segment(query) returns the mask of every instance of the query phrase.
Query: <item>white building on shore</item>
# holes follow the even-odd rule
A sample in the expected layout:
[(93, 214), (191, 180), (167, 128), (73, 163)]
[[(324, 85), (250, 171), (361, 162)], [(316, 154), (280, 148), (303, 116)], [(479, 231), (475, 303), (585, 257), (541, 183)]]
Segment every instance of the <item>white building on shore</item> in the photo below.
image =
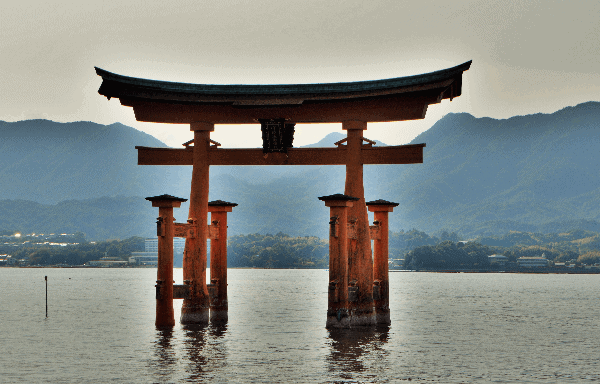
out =
[(521, 257), (517, 259), (517, 265), (520, 267), (531, 268), (548, 267), (549, 265), (549, 260), (545, 258), (545, 256), (543, 253), (542, 257)]

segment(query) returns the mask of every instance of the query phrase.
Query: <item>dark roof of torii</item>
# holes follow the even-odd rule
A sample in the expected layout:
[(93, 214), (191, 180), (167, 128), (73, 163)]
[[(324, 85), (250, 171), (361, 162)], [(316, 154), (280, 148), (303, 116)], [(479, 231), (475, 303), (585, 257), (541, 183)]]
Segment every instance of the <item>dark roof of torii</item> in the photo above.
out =
[(176, 123), (189, 123), (197, 121), (225, 124), (256, 123), (256, 119), (285, 118), (293, 122), (338, 122), (351, 120), (368, 121), (394, 121), (424, 118), (427, 105), (460, 96), (462, 85), (462, 73), (470, 68), (471, 60), (455, 67), (425, 74), (381, 80), (337, 83), (269, 85), (216, 85), (181, 83), (137, 78), (115, 74), (96, 67), (96, 73), (104, 79), (98, 92), (108, 98), (119, 98), (123, 105), (134, 107), (137, 119), (141, 121)]
[(219, 206), (232, 207), (238, 206), (238, 204), (236, 203), (228, 202), (220, 200), (216, 200), (208, 202), (208, 206), (212, 206), (215, 207)]
[(395, 207), (399, 205), (399, 203), (396, 203), (388, 201), (381, 199), (376, 200), (367, 202), (366, 203), (367, 206), (390, 206)]
[(339, 193), (336, 194), (318, 197), (319, 200), (326, 201), (354, 201), (361, 200), (357, 197), (355, 197)]

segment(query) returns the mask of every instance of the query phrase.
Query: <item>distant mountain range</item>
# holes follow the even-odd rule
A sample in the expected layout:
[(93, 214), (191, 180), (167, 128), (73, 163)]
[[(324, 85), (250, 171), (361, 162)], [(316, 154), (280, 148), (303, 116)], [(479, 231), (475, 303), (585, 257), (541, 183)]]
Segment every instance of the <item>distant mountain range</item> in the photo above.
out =
[(134, 196), (152, 195), (163, 191), (166, 186), (181, 183), (191, 175), (191, 170), (178, 167), (138, 167), (135, 145), (158, 147), (167, 147), (164, 143), (149, 135), (118, 123), (107, 126), (89, 122), (59, 123), (46, 120), (27, 120), (11, 123), (0, 121), (0, 199), (22, 199), (34, 201), (44, 204), (53, 204), (66, 200), (77, 200), (117, 195)]
[(443, 227), (467, 234), (488, 234), (515, 230), (552, 231), (567, 228), (578, 220), (578, 225), (586, 225), (581, 220), (600, 221), (600, 102), (589, 102), (572, 107), (568, 107), (552, 114), (537, 114), (506, 119), (477, 118), (465, 113), (447, 115), (413, 141), (427, 143), (423, 165), (406, 167), (382, 172), (379, 176), (392, 182), (382, 184), (379, 193), (401, 203), (400, 226), (412, 226), (427, 231), (434, 231)]
[[(392, 230), (416, 228), (431, 233), (447, 230), (456, 231), (467, 237), (505, 233), (509, 230), (555, 232), (577, 228), (600, 231), (600, 136), (600, 102), (589, 102), (548, 114), (538, 114), (505, 119), (477, 118), (465, 113), (446, 115), (412, 142), (426, 144), (423, 164), (403, 165), (365, 166), (365, 193), (367, 200), (382, 198), (400, 203), (390, 218)], [(135, 146), (166, 147), (163, 143), (151, 136), (121, 124), (103, 125), (88, 122), (58, 123), (45, 120), (29, 120), (12, 123), (0, 122), (0, 229), (17, 229), (30, 232), (85, 232), (90, 239), (123, 238), (133, 235), (149, 236), (153, 234), (156, 211), (143, 197), (165, 193), (189, 198), (191, 167), (138, 166)], [(233, 201), (239, 204), (229, 216), (230, 234), (285, 232), (290, 235), (327, 237), (328, 211), (316, 197), (344, 191), (344, 166), (270, 166), (266, 167), (211, 167), (210, 199)], [(335, 133), (310, 146), (333, 146), (343, 135)], [(178, 221), (184, 221), (187, 215), (187, 204), (175, 211)]]

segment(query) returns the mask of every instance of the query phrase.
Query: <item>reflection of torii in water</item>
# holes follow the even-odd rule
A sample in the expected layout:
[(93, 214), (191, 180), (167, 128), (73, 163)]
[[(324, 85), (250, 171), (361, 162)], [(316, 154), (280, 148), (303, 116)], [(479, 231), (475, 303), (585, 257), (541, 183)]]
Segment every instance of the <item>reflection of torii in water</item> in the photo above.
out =
[[(186, 237), (184, 264), (185, 296), (181, 318), (181, 323), (205, 323), (209, 321), (210, 298), (206, 279), (207, 239), (212, 228), (206, 225), (208, 218), (209, 167), (217, 165), (346, 165), (345, 196), (358, 198), (353, 203), (346, 203), (350, 231), (346, 246), (347, 263), (342, 267), (347, 272), (329, 271), (344, 277), (335, 284), (338, 292), (330, 296), (327, 327), (347, 327), (389, 322), (387, 282), (387, 235), (381, 252), (385, 252), (385, 275), (375, 278), (371, 249), (371, 230), (369, 225), (363, 185), (363, 164), (400, 164), (423, 163), (423, 144), (374, 148), (373, 142), (362, 137), (368, 122), (402, 121), (424, 118), (428, 106), (461, 95), (462, 73), (470, 68), (470, 61), (455, 67), (422, 75), (372, 81), (324, 84), (252, 85), (213, 85), (178, 83), (127, 77), (96, 68), (96, 73), (104, 79), (98, 92), (108, 98), (119, 98), (122, 105), (132, 107), (138, 121), (181, 124), (188, 124), (194, 133), (193, 147), (189, 141), (183, 149), (138, 147), (138, 165), (193, 165), (188, 226), (179, 223), (180, 236)], [(337, 143), (337, 148), (291, 148), (295, 123), (331, 123), (342, 123), (342, 129), (347, 131), (347, 138)], [(209, 137), (216, 124), (255, 124), (261, 122), (264, 149), (223, 149)], [(172, 308), (173, 289), (164, 287), (173, 285), (172, 272), (159, 282), (157, 298)], [(157, 313), (157, 325), (173, 325), (172, 311), (163, 318)], [(381, 202), (371, 210), (388, 213), (392, 209)], [(225, 294), (220, 300), (226, 304), (226, 287), (217, 290)], [(226, 319), (226, 305), (224, 314), (220, 317)]]

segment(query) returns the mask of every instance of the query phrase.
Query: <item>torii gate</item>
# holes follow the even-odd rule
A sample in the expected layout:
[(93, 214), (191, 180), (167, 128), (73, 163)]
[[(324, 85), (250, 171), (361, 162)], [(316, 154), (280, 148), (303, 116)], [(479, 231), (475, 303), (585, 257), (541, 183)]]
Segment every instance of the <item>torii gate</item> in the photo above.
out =
[[(348, 327), (374, 324), (378, 321), (373, 304), (373, 267), (370, 232), (363, 183), (363, 164), (407, 164), (423, 162), (423, 144), (373, 148), (373, 142), (363, 137), (368, 123), (424, 119), (428, 105), (461, 96), (462, 74), (472, 65), (470, 61), (458, 66), (426, 74), (382, 80), (324, 84), (257, 85), (211, 85), (168, 82), (122, 76), (96, 67), (96, 73), (104, 79), (98, 92), (108, 98), (119, 98), (122, 105), (133, 108), (137, 121), (179, 124), (188, 124), (194, 133), (193, 145), (188, 141), (183, 149), (138, 147), (138, 165), (193, 165), (188, 222), (196, 231), (194, 236), (187, 236), (183, 268), (186, 291), (180, 323), (207, 323), (209, 319), (209, 293), (206, 281), (207, 243), (210, 227), (206, 225), (208, 217), (209, 167), (220, 165), (346, 165), (345, 195), (353, 203), (347, 203), (347, 214), (353, 233), (347, 244), (347, 282), (352, 283), (352, 301), (346, 301), (347, 311), (341, 319), (339, 313), (328, 311), (327, 327)], [(337, 148), (291, 148), (295, 123), (335, 123), (342, 122), (342, 129), (347, 131), (347, 138), (337, 143)], [(224, 149), (209, 138), (216, 124), (252, 124), (261, 123), (264, 149)], [(391, 208), (378, 208), (375, 202), (373, 211), (388, 212)], [(380, 322), (389, 323), (389, 315), (383, 314)]]

